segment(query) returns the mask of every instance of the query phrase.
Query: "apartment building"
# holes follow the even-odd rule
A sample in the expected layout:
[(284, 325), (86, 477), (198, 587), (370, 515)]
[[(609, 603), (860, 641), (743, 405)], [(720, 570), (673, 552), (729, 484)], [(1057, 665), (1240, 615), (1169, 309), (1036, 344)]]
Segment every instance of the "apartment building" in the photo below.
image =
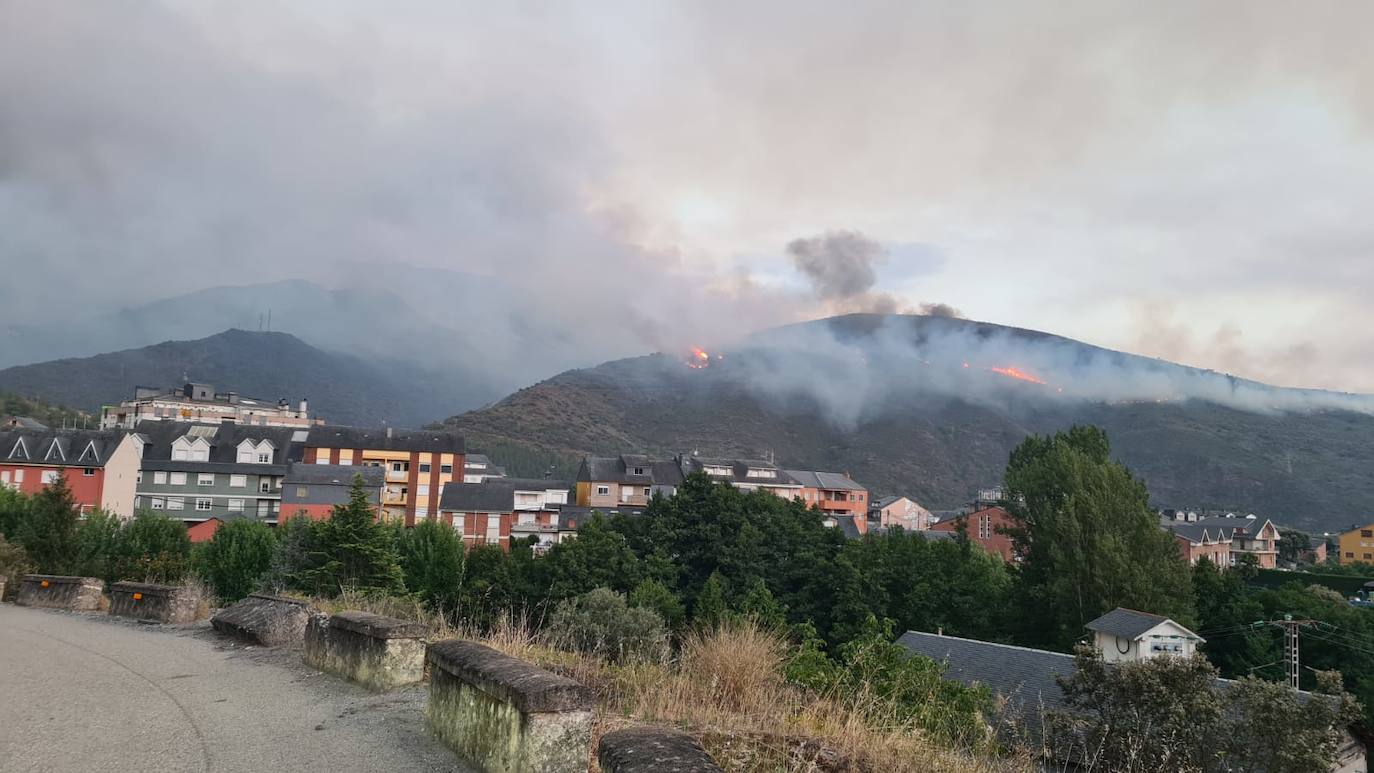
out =
[(848, 474), (799, 470), (783, 470), (785, 474), (801, 486), (799, 496), (810, 507), (815, 507), (830, 516), (853, 516), (861, 533), (866, 532), (867, 513), (869, 508), (867, 489), (850, 478)]
[(900, 527), (907, 531), (924, 531), (930, 527), (933, 517), (932, 513), (910, 498), (903, 496), (888, 496), (870, 502), (868, 517), (870, 529), (888, 529), (894, 527)]
[(62, 430), (25, 428), (0, 432), (0, 486), (31, 495), (39, 493), (65, 471), (68, 486), (79, 508), (84, 513), (99, 508), (122, 518), (131, 518), (136, 507), (136, 492), (143, 438), (127, 432), (88, 430)]
[(256, 426), (226, 421), (216, 424), (156, 420), (139, 422), (135, 432), (146, 439), (134, 507), (172, 516), (192, 524), (216, 518), (225, 521), (248, 518), (276, 524), (281, 510), (282, 485), (290, 464), (302, 455), (307, 430), (286, 427)]
[(1349, 530), (1342, 533), (1338, 536), (1338, 559), (1341, 564), (1374, 563), (1374, 524), (1367, 524), (1362, 526), (1354, 526)]
[(132, 429), (142, 422), (164, 421), (219, 424), (225, 421), (260, 426), (307, 428), (321, 423), (320, 419), (310, 419), (307, 400), (302, 399), (294, 408), (284, 399), (274, 401), (242, 396), (233, 391), (218, 392), (209, 384), (191, 382), (172, 389), (162, 389), (150, 387), (135, 387), (134, 396), (116, 406), (103, 406), (99, 425), (103, 429)]
[(730, 483), (743, 491), (765, 491), (789, 500), (800, 497), (803, 486), (786, 472), (770, 462), (759, 460), (706, 458), (693, 455), (679, 457), (678, 461), (684, 475), (700, 472), (706, 474), (712, 481)]
[(306, 517), (316, 520), (324, 520), (331, 517), (334, 507), (350, 503), (354, 478), (361, 477), (374, 513), (379, 510), (385, 481), (385, 472), (381, 467), (373, 466), (293, 463), (289, 466), (282, 485), (280, 523), (294, 517)]
[(493, 464), (485, 454), (468, 453), (465, 458), (463, 483), (479, 483), (496, 478), (502, 478), (506, 476), (506, 472), (503, 467)]
[(560, 509), (568, 503), (571, 482), (542, 479), (499, 478), (479, 483), (461, 484), (447, 487), (441, 500), (438, 517), (462, 535), (466, 546), (496, 544), (509, 551), (511, 541), (531, 537), (537, 538), (535, 552), (544, 552), (560, 538)]
[(656, 460), (642, 455), (626, 454), (614, 457), (585, 457), (580, 464), (575, 480), (575, 504), (583, 507), (606, 508), (645, 506), (656, 492), (671, 497), (683, 480), (683, 471), (676, 460)]
[[(1160, 526), (1194, 542), (1184, 553), (1193, 562), (1202, 555), (1207, 555), (1220, 566), (1235, 566), (1244, 554), (1253, 555), (1261, 568), (1277, 568), (1279, 534), (1277, 526), (1268, 519), (1249, 514), (1226, 513), (1215, 515), (1204, 512), (1179, 510), (1163, 510), (1160, 514)], [(1226, 546), (1224, 552), (1218, 545), (1222, 543)], [(1185, 547), (1180, 540), (1180, 549)]]
[(302, 460), (308, 464), (380, 466), (386, 475), (381, 504), (382, 518), (401, 521), (407, 526), (413, 526), (417, 519), (438, 517), (442, 495), (449, 484), (463, 485), (466, 456), (463, 437), (458, 433), (436, 430), (414, 430), (374, 429), (334, 426), (324, 426), (311, 429)]
[(944, 532), (957, 533), (962, 527), (970, 541), (999, 556), (1007, 563), (1015, 560), (1012, 539), (1004, 532), (1014, 526), (1014, 520), (1007, 510), (998, 506), (991, 506), (946, 518), (931, 526), (930, 531), (934, 533)]

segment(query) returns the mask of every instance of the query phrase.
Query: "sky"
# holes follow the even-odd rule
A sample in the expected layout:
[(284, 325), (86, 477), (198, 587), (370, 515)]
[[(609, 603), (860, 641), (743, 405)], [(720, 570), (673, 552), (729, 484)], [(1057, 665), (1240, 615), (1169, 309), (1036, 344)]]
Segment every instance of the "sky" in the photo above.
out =
[(949, 312), (1286, 385), (1374, 392), (1374, 326), (1367, 324), (1374, 274), (1374, 88), (1374, 4), (1344, 2), (856, 2), (512, 3), (304, 1), (276, 3), (0, 0), (0, 324), (127, 306), (217, 285), (301, 278), (328, 284), (356, 267), (401, 263), (497, 277), (551, 303), (591, 343), (633, 329), (620, 345), (653, 350), (855, 309)]

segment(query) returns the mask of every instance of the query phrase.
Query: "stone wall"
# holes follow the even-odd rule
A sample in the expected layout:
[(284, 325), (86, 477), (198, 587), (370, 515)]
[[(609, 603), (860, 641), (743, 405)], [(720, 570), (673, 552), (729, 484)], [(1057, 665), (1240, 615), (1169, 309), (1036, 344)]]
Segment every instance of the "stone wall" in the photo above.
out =
[(668, 728), (643, 726), (624, 729), (603, 735), (598, 746), (598, 762), (603, 773), (720, 773), (722, 770), (694, 737), (678, 730)]
[(267, 646), (298, 644), (302, 641), (307, 621), (311, 613), (308, 604), (302, 601), (264, 594), (254, 594), (222, 610), (211, 618), (211, 623), (216, 631), (250, 642)]
[(48, 575), (25, 575), (16, 598), (16, 603), (24, 606), (53, 608), (84, 611), (99, 610), (104, 583), (98, 578)]
[(588, 767), (594, 699), (590, 688), (474, 642), (449, 640), (430, 645), (427, 656), (431, 669), (426, 721), (429, 728), (467, 763), (478, 770), (541, 773), (584, 773)]
[(420, 638), (426, 630), (420, 624), (358, 611), (344, 611), (331, 616), (320, 614), (312, 615), (307, 624), (304, 636), (304, 661), (311, 666), (346, 678), (378, 691), (420, 682), (423, 677), (426, 645)]
[(120, 582), (111, 587), (109, 615), (167, 623), (181, 623), (192, 622), (202, 617), (203, 596), (199, 587)]

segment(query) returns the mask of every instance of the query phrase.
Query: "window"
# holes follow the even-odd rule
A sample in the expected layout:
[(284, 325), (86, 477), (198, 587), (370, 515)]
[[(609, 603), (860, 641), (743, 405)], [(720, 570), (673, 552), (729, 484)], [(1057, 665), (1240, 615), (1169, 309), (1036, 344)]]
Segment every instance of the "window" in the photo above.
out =
[(487, 522), (486, 538), (488, 542), (497, 542), (500, 538), (500, 518), (495, 515), (487, 515)]
[(751, 478), (771, 478), (775, 477), (773, 471), (771, 470), (756, 468), (749, 468), (746, 473), (746, 477)]
[(142, 505), (142, 496), (135, 496), (134, 501), (134, 507), (135, 511), (141, 509)]
[(1360, 535), (1363, 538), (1369, 538), (1374, 537), (1374, 530), (1361, 530)]
[(230, 475), (230, 487), (246, 487), (246, 475), (240, 474)]
[(187, 449), (179, 447), (173, 450), (172, 460), (188, 460), (189, 456)]
[(14, 470), (14, 475), (13, 479), (16, 484), (23, 482), (24, 478), (24, 470), (20, 469)]
[(600, 485), (602, 486), (597, 486), (597, 495), (609, 495), (610, 491), (608, 486)]
[(165, 499), (160, 497), (153, 497), (150, 501), (150, 508), (153, 510), (160, 510), (164, 509), (165, 503)]
[(633, 475), (644, 475), (644, 467), (633, 467)]
[(58, 478), (58, 471), (54, 470), (43, 470), (41, 473), (41, 481), (43, 485), (48, 485), (56, 483)]
[(458, 513), (453, 515), (453, 527), (457, 533), (463, 533), (465, 526), (465, 514), (461, 513)]
[(136, 472), (136, 483), (143, 483), (143, 474), (141, 469)]
[(83, 477), (91, 477), (95, 476), (96, 472), (95, 468), (83, 468)]
[(417, 496), (429, 496), (430, 487), (428, 484), (417, 484)]
[(259, 482), (259, 489), (260, 493), (270, 493), (271, 489), (271, 480), (268, 478), (262, 478)]
[(197, 498), (195, 501), (195, 510), (205, 512), (212, 510), (212, 499), (208, 498)]
[(979, 539), (989, 539), (992, 531), (991, 525), (992, 517), (989, 515), (980, 516), (979, 529)]
[(441, 474), (450, 475), (453, 473), (453, 464), (442, 464), (440, 468)]
[(329, 456), (322, 454), (316, 456), (314, 463), (320, 465), (329, 464)]
[(271, 451), (264, 453), (258, 453), (257, 458), (257, 462), (262, 464), (266, 464), (271, 463), (272, 457)]
[(212, 473), (202, 473), (198, 475), (197, 486), (213, 486), (215, 482), (215, 475)]
[(163, 485), (167, 483), (167, 473), (163, 471), (154, 472), (153, 479), (154, 484)]
[(1354, 558), (1354, 553), (1352, 552), (1346, 552), (1345, 555), (1346, 558)]
[(244, 508), (244, 499), (229, 499), (227, 502), (227, 510), (230, 512), (242, 512)]
[(419, 463), (419, 473), (430, 473), (432, 469), (431, 463)]
[(173, 472), (169, 474), (169, 483), (172, 485), (185, 485), (187, 482), (187, 474), (183, 472)]
[(651, 495), (651, 487), (644, 487), (643, 492), (645, 497), (650, 497)]
[(296, 497), (303, 498), (308, 496), (309, 490), (307, 486), (296, 486)]
[(184, 498), (180, 497), (168, 497), (166, 501), (168, 511), (169, 510), (184, 510)]
[(394, 473), (399, 473), (408, 472), (409, 468), (409, 463), (404, 461), (393, 461), (391, 464), (391, 471)]
[(1368, 561), (1370, 561), (1373, 557), (1374, 559), (1374, 554), (1368, 553), (1363, 553), (1363, 560)]

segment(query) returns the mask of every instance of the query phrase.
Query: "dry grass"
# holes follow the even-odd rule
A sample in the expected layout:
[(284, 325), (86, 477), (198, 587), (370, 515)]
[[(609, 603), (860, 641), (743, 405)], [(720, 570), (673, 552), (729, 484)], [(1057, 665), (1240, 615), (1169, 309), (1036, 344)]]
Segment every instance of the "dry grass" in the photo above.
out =
[(603, 733), (634, 724), (659, 724), (683, 728), (697, 736), (723, 768), (734, 773), (849, 771), (892, 771), (896, 773), (982, 773), (1032, 770), (1029, 761), (955, 750), (933, 741), (894, 714), (884, 720), (882, 702), (874, 696), (852, 696), (846, 701), (812, 694), (787, 683), (782, 674), (790, 650), (784, 639), (750, 624), (730, 624), (686, 636), (676, 657), (611, 664), (596, 658), (556, 648), (534, 634), (529, 621), (521, 616), (504, 618), (488, 631), (453, 625), (416, 602), (401, 599), (346, 594), (334, 600), (310, 600), (321, 611), (359, 610), (421, 622), (430, 629), (430, 639), (469, 638), (579, 681), (595, 690), (599, 701), (593, 744)]

